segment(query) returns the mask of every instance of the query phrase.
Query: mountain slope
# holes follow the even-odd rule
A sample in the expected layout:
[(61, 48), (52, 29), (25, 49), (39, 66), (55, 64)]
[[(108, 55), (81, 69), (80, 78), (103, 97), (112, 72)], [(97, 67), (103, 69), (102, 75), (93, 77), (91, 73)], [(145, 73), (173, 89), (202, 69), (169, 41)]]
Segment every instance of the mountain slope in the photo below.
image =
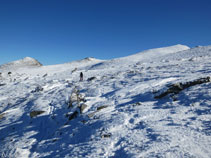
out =
[(149, 62), (149, 60), (153, 60), (160, 57), (170, 54), (176, 53), (177, 52), (186, 50), (191, 49), (187, 46), (183, 45), (175, 45), (173, 46), (166, 47), (160, 48), (152, 49), (137, 53), (137, 54), (132, 55), (125, 57), (115, 59), (111, 60), (105, 61), (96, 65), (94, 65), (93, 64), (92, 69), (101, 69), (105, 67), (115, 67), (120, 66), (120, 67), (124, 66), (126, 67), (131, 64), (137, 62), (143, 63), (144, 62)]
[[(177, 93), (172, 93), (159, 99), (154, 98), (159, 94), (167, 91), (170, 86), (175, 85), (184, 85), (200, 79), (210, 77), (211, 67), (211, 46), (188, 49), (185, 45), (182, 49), (176, 50), (171, 47), (150, 50), (127, 57), (107, 61), (93, 60), (70, 63), (52, 66), (47, 66), (36, 68), (21, 69), (15, 74), (1, 80), (0, 93), (0, 153), (1, 157), (50, 157), (113, 157), (118, 158), (135, 157), (197, 157), (207, 158), (211, 157), (210, 146), (211, 148), (211, 106), (211, 86), (210, 81), (191, 86)], [(84, 81), (79, 83), (79, 73), (84, 72)], [(160, 50), (160, 55), (154, 56), (158, 50)]]
[(191, 49), (187, 46), (178, 44), (178, 45), (171, 46), (167, 47), (159, 48), (151, 49), (141, 52), (138, 53), (130, 56), (121, 58), (122, 59), (128, 59), (126, 60), (130, 59), (134, 61), (134, 60), (141, 61), (139, 60), (144, 60), (148, 59), (157, 58), (161, 56), (163, 56), (174, 53), (186, 50), (187, 50)]

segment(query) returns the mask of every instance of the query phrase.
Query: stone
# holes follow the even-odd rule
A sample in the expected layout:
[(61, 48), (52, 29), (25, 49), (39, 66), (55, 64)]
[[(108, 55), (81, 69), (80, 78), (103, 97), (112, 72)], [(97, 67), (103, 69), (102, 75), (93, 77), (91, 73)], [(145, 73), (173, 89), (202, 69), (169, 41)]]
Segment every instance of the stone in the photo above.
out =
[(45, 112), (46, 111), (33, 111), (31, 112), (30, 113), (30, 117), (32, 118), (37, 116)]
[(78, 115), (78, 111), (73, 112), (69, 117), (69, 120), (71, 120), (77, 117)]
[(101, 106), (97, 107), (97, 111), (99, 111), (103, 109), (109, 107), (106, 105)]
[(86, 104), (82, 104), (80, 107), (80, 113), (84, 113), (82, 112), (86, 109), (84, 108), (87, 108), (87, 105)]

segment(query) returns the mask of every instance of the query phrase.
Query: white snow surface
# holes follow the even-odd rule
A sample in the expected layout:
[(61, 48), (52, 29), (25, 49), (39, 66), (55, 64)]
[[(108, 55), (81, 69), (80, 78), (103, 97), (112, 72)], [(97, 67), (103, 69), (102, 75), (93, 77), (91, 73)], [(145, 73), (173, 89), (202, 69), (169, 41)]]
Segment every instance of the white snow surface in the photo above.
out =
[[(159, 99), (154, 98), (157, 91), (161, 92), (166, 90), (168, 86), (179, 82), (184, 83), (206, 77), (210, 77), (211, 71), (211, 46), (206, 46), (194, 48), (190, 48), (182, 45), (153, 49), (139, 53), (126, 57), (109, 60), (100, 60), (92, 58), (88, 58), (80, 61), (57, 65), (33, 67), (21, 64), (18, 69), (13, 68), (0, 67), (0, 158), (7, 158), (118, 158), (151, 158), (155, 157), (168, 158), (211, 158), (211, 83), (209, 82), (192, 86), (179, 92), (174, 96), (169, 95)], [(77, 110), (77, 103), (74, 103), (72, 107), (68, 108), (68, 102), (76, 89), (80, 95), (84, 97), (83, 104), (87, 105), (83, 112), (78, 114), (78, 116), (70, 120), (67, 118)], [(45, 111), (35, 117), (30, 117), (30, 113), (37, 110)], [(84, 75), (84, 80), (79, 83), (79, 75), (82, 71)], [(7, 70), (13, 73), (8, 75)], [(13, 62), (13, 67), (18, 62)]]

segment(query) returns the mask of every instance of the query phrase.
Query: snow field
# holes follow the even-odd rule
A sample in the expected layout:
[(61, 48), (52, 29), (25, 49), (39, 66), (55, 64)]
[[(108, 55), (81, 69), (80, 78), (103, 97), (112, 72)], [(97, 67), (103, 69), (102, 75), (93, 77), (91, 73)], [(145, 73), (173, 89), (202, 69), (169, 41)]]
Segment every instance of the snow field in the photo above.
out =
[[(174, 96), (167, 96), (161, 99), (155, 99), (154, 96), (159, 91), (165, 91), (169, 85), (181, 82), (183, 83), (203, 77), (210, 76), (211, 68), (211, 46), (189, 49), (187, 46), (177, 45), (170, 47), (150, 50), (127, 57), (107, 61), (103, 61), (92, 59), (87, 59), (76, 62), (59, 65), (46, 66), (34, 68), (22, 68), (15, 70), (9, 78), (4, 74), (4, 78), (1, 82), (7, 85), (0, 86), (0, 114), (5, 112), (5, 116), (0, 122), (0, 155), (7, 157), (64, 157), (68, 158), (73, 157), (100, 157), (131, 158), (144, 157), (169, 157), (167, 158), (184, 157), (207, 158), (211, 157), (211, 127), (210, 129), (211, 117), (210, 103), (211, 86), (210, 82), (194, 86), (186, 89)], [(69, 109), (67, 104), (70, 96), (74, 89), (78, 89), (80, 94), (84, 96), (87, 106), (84, 111), (75, 118), (69, 121), (65, 114), (71, 114), (77, 109), (77, 105)], [(43, 110), (43, 113), (33, 118), (30, 117), (30, 112), (35, 110)], [(84, 72), (84, 81), (79, 83), (79, 73)], [(86, 81), (91, 77), (97, 77), (91, 81)]]

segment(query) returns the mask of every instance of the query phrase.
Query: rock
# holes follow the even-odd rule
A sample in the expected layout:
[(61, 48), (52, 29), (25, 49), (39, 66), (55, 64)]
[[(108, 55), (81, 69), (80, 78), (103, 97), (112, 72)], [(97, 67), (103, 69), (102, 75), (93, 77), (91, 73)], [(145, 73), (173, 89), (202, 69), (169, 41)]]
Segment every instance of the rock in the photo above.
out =
[(96, 77), (91, 77), (87, 79), (87, 81), (91, 81), (96, 79)]
[(68, 106), (68, 109), (73, 107), (73, 104), (71, 100), (69, 100), (68, 104), (67, 102)]
[(32, 118), (37, 116), (45, 112), (46, 111), (33, 111), (31, 112), (30, 113), (30, 117)]
[(88, 116), (90, 118), (94, 116), (96, 112), (91, 112), (93, 113), (89, 113)]
[(97, 112), (103, 109), (109, 107), (106, 105), (101, 106), (97, 107), (97, 111), (90, 113), (88, 115), (89, 118), (93, 117)]
[(84, 124), (88, 121), (86, 120), (85, 120), (80, 121)]
[(55, 138), (51, 141), (54, 142), (58, 141), (58, 138)]
[(73, 73), (77, 71), (77, 68), (74, 69), (74, 71), (73, 69), (71, 73)]
[(43, 91), (43, 88), (41, 86), (37, 86), (32, 92), (33, 93)]
[(5, 84), (0, 84), (0, 86), (3, 86), (7, 84)]
[(48, 74), (47, 73), (43, 75), (43, 77), (47, 77)]
[(192, 86), (195, 86), (196, 85), (205, 83), (210, 82), (210, 77), (205, 77), (207, 78), (200, 78), (196, 80), (184, 83), (177, 83), (169, 86), (169, 88), (165, 91), (159, 95), (158, 95), (153, 98), (158, 99), (159, 99), (164, 97), (168, 95), (169, 94), (177, 94), (181, 91)]
[(0, 116), (0, 120), (1, 120), (5, 117), (5, 113), (1, 113)]
[(84, 108), (87, 108), (87, 105), (86, 104), (82, 104), (80, 107), (80, 113), (84, 113), (82, 112), (86, 109)]
[(77, 111), (73, 112), (69, 117), (69, 120), (71, 120), (77, 117), (79, 113), (77, 112), (79, 111)]
[(99, 111), (103, 109), (109, 107), (106, 105), (101, 106), (97, 107), (97, 111)]
[(139, 106), (143, 104), (140, 102), (135, 102), (137, 103), (133, 104), (133, 106)]
[(102, 133), (101, 138), (110, 138), (111, 137), (111, 133), (106, 133), (108, 134), (103, 134)]

